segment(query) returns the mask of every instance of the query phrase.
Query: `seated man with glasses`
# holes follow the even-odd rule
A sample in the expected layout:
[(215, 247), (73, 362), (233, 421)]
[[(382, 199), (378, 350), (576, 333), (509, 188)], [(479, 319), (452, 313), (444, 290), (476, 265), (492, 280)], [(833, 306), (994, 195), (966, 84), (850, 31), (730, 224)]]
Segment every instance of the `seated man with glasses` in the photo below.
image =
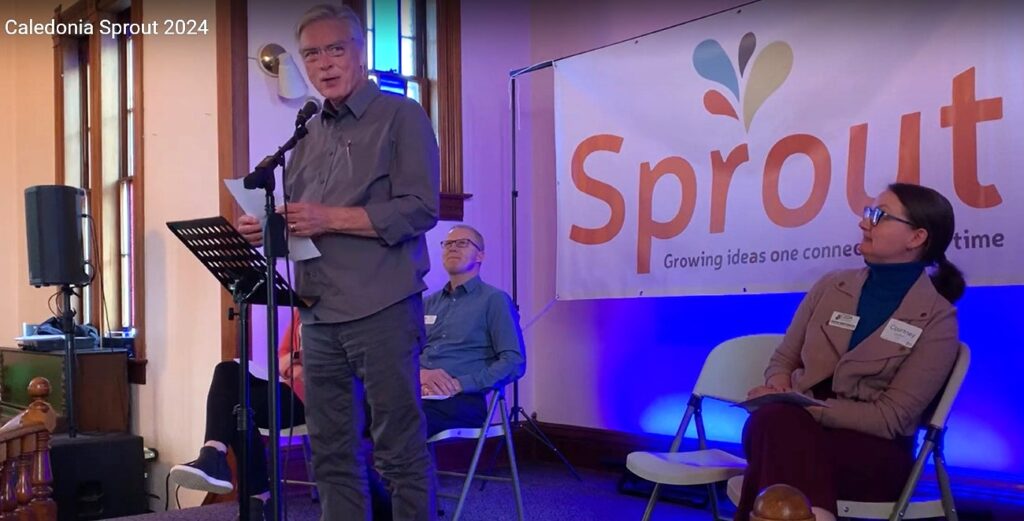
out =
[(810, 500), (817, 520), (835, 520), (838, 500), (883, 502), (896, 501), (913, 467), (915, 435), (925, 411), (945, 384), (957, 357), (959, 342), (955, 303), (964, 292), (965, 283), (960, 271), (945, 256), (954, 234), (954, 215), (951, 203), (934, 189), (896, 182), (878, 196), (874, 205), (865, 209), (859, 225), (861, 236), (860, 250), (867, 267), (828, 273), (813, 286), (802, 301), (784, 337), (768, 363), (764, 384), (748, 391), (750, 397), (793, 391), (824, 401), (826, 406), (802, 407), (785, 403), (768, 404), (755, 410), (744, 427), (743, 444), (748, 461), (735, 520), (747, 521), (758, 491), (772, 484), (785, 483), (800, 489)]
[(484, 258), (484, 239), (478, 231), (468, 225), (456, 225), (448, 232), (446, 240), (441, 242), (443, 265), (450, 278), (443, 289), (426, 297), (424, 304), (427, 337), (426, 346), (420, 357), (420, 378), (428, 437), (447, 429), (459, 427), (480, 427), (486, 416), (485, 392), (503, 386), (522, 376), (525, 370), (525, 352), (517, 309), (506, 293), (482, 281), (478, 275)]

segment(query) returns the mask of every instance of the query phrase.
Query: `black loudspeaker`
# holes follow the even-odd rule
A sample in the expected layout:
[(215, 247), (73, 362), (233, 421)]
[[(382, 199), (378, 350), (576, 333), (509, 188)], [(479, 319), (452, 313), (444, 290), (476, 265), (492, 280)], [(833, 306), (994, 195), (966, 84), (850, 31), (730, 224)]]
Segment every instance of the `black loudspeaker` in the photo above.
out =
[(59, 434), (51, 440), (51, 464), (53, 475), (53, 497), (58, 507), (58, 521), (80, 521), (105, 519), (147, 513), (148, 501), (146, 496), (143, 439), (138, 436), (127, 434), (110, 434), (99, 436), (80, 435), (74, 438)]
[(25, 192), (25, 200), (29, 274), (29, 281), (32, 286), (69, 285), (86, 285), (90, 279), (84, 268), (82, 223), (81, 219), (84, 196), (84, 190), (64, 185), (40, 185), (27, 188)]

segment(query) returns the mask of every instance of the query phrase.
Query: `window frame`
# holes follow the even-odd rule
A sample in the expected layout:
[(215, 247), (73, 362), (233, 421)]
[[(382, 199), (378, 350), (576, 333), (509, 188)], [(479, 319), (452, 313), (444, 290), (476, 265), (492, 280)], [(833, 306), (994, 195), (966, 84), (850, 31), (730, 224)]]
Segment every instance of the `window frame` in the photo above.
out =
[[(117, 43), (118, 128), (116, 134), (119, 141), (117, 163), (121, 174), (111, 184), (112, 195), (104, 194), (103, 159), (103, 91), (101, 35), (97, 31), (93, 35), (76, 37), (54, 36), (56, 183), (67, 183), (65, 140), (65, 122), (64, 53), (72, 46), (78, 49), (81, 82), (79, 103), (82, 143), (81, 178), (76, 182), (86, 190), (89, 219), (84, 237), (91, 258), (100, 255), (97, 264), (113, 265), (113, 269), (99, 269), (93, 282), (77, 301), (77, 308), (82, 309), (87, 300), (90, 312), (86, 318), (104, 334), (109, 334), (108, 329), (120, 329), (122, 315), (120, 297), (123, 292), (121, 270), (121, 233), (125, 224), (121, 219), (121, 188), (128, 171), (128, 161), (132, 160), (131, 201), (130, 249), (133, 255), (131, 259), (131, 291), (134, 295), (132, 308), (135, 358), (129, 361), (128, 370), (130, 383), (144, 384), (146, 380), (144, 269), (143, 217), (142, 75), (142, 35), (133, 35), (132, 77), (128, 78), (127, 56), (124, 39)], [(59, 6), (54, 10), (54, 19), (61, 22), (87, 21), (97, 26), (101, 20), (142, 22), (142, 0), (80, 0), (66, 9)], [(104, 294), (93, 285), (105, 283), (105, 278), (115, 281), (107, 290), (107, 300), (118, 303), (117, 309), (104, 310)], [(127, 93), (130, 88), (133, 101), (130, 134), (126, 107)], [(114, 241), (116, 258), (107, 259), (103, 252), (108, 241)]]
[(437, 53), (438, 65), (437, 92), (439, 109), (438, 120), (438, 133), (441, 161), (441, 220), (463, 221), (464, 216), (464, 202), (473, 195), (464, 192), (463, 183), (461, 70), (461, 37), (460, 0), (436, 0), (437, 8)]
[[(404, 77), (419, 83), (423, 108), (435, 123), (440, 153), (440, 221), (462, 221), (464, 217), (464, 202), (473, 196), (463, 191), (462, 124), (461, 78), (461, 37), (460, 0), (414, 0), (416, 16), (416, 42), (417, 64), (416, 77)], [(427, 42), (432, 34), (437, 38), (436, 62), (437, 78), (431, 78), (428, 73), (428, 63), (430, 59)], [(368, 3), (364, 0), (347, 0), (347, 4), (360, 15), (363, 26), (367, 28), (367, 15)], [(436, 12), (436, 27), (428, 27), (427, 2), (432, 2)], [(436, 114), (432, 107), (436, 101), (437, 107)]]

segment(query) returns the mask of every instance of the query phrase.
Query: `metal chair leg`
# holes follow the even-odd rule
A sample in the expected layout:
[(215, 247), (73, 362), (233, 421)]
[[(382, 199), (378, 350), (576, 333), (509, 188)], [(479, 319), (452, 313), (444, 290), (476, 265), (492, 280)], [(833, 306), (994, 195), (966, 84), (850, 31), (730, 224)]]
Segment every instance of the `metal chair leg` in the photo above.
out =
[[(489, 468), (492, 469), (496, 468), (497, 459), (503, 448), (505, 442), (504, 437), (500, 437), (502, 438), (497, 438), (497, 442), (495, 445), (495, 450), (491, 456), (490, 461)], [(481, 480), (480, 486), (478, 490), (483, 493), (488, 482), (487, 480)]]
[(436, 502), (436, 509), (438, 518), (442, 518), (445, 516), (445, 512), (440, 491), (441, 490), (435, 446), (432, 442), (431, 444), (428, 444), (428, 451), (433, 470), (431, 482), (435, 492)]
[(454, 516), (452, 521), (457, 521), (460, 519), (469, 490), (472, 484), (472, 482), (486, 438), (486, 433), (487, 427), (490, 423), (496, 407), (498, 403), (497, 394), (492, 400), (487, 415), (487, 419), (484, 425), (476, 446), (466, 478), (462, 488)]
[(660, 484), (656, 483), (655, 484), (648, 502), (643, 516), (641, 521), (649, 521), (658, 498), (660, 491)]
[(302, 442), (303, 455), (305, 462), (306, 473), (307, 481), (314, 483), (310, 488), (310, 494), (312, 502), (316, 502), (319, 500), (318, 487), (314, 484), (316, 483), (315, 476), (312, 464), (312, 459), (309, 435), (301, 436)]
[[(689, 399), (688, 404), (672, 442), (670, 447), (669, 452), (676, 452), (681, 445), (686, 430), (695, 412), (699, 414), (702, 398), (694, 393)], [(660, 483), (655, 483), (643, 516), (641, 521), (649, 521), (660, 492)]]
[(504, 437), (507, 447), (516, 505), (517, 517), (518, 521), (524, 521), (524, 512), (520, 481), (512, 437), (511, 427), (504, 397), (499, 398), (500, 406), (500, 410), (504, 432)]
[[(698, 446), (700, 450), (707, 450), (707, 438), (702, 413), (702, 400), (698, 399), (695, 403), (691, 402), (693, 409), (694, 420), (698, 436)], [(707, 484), (709, 501), (713, 518), (714, 521), (719, 521), (720, 517), (719, 506), (716, 485), (715, 483)]]
[(707, 485), (709, 501), (713, 518), (714, 521), (718, 521), (723, 518), (720, 517), (718, 498), (717, 494), (716, 483), (711, 483)]
[(925, 463), (932, 452), (935, 446), (930, 437), (926, 437), (912, 468), (909, 478), (889, 518), (890, 521), (901, 521), (905, 515), (909, 503), (923, 470)]
[(935, 464), (936, 475), (940, 490), (943, 508), (947, 521), (958, 521), (958, 516), (956, 510), (942, 448), (942, 444), (940, 443), (933, 454), (933, 460)]

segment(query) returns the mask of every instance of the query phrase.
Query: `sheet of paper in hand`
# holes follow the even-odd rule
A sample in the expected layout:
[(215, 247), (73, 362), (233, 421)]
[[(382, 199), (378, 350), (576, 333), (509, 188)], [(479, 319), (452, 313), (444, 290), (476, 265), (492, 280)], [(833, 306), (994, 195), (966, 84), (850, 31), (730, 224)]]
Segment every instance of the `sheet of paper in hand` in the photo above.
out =
[(422, 395), (421, 398), (423, 400), (444, 400), (449, 398), (449, 396), (445, 395)]
[(761, 406), (773, 403), (787, 403), (799, 406), (817, 406), (830, 407), (824, 401), (820, 401), (800, 393), (792, 391), (789, 392), (768, 394), (755, 398), (734, 404), (733, 407), (740, 407), (752, 412)]

